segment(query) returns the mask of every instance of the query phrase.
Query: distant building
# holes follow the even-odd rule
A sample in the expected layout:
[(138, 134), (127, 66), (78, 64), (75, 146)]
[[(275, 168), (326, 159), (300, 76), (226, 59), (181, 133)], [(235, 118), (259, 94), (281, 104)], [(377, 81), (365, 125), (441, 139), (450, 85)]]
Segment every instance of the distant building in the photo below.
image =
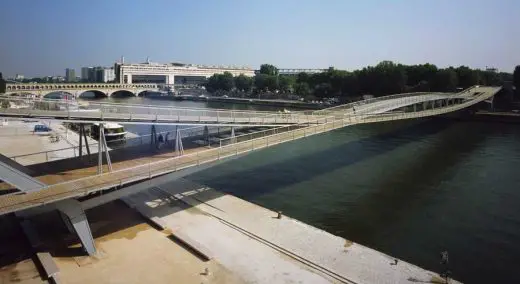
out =
[(81, 70), (81, 80), (84, 82), (90, 82), (90, 77), (89, 77), (91, 73), (92, 67), (82, 67)]
[(25, 79), (24, 75), (20, 74), (16, 74), (15, 78), (13, 78), (17, 81), (23, 81)]
[(65, 71), (65, 78), (67, 82), (75, 82), (76, 79), (75, 70), (70, 68), (67, 68)]
[(114, 81), (115, 77), (115, 71), (113, 67), (111, 68), (99, 66), (95, 67), (82, 67), (81, 70), (81, 81), (86, 82), (90, 82), (95, 83), (93, 82), (102, 83), (110, 82)]
[(106, 83), (107, 82), (111, 82), (115, 80), (115, 70), (112, 68), (104, 68), (100, 70), (98, 70), (98, 79), (101, 79), (97, 82), (102, 82)]
[[(329, 70), (330, 69), (290, 69), (284, 68), (282, 69), (278, 69), (279, 75), (292, 76), (296, 76), (301, 73), (313, 74), (325, 72)], [(255, 74), (257, 74), (261, 71), (256, 69)]]

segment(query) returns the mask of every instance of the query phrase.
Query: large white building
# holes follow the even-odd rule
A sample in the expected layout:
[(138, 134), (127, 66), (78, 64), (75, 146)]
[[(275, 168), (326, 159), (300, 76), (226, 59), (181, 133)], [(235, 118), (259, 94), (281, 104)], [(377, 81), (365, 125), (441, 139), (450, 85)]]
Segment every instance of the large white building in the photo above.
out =
[(120, 63), (116, 63), (114, 67), (116, 81), (120, 83), (152, 83), (179, 84), (196, 84), (204, 82), (208, 78), (215, 74), (220, 74), (225, 72), (229, 72), (235, 76), (242, 74), (253, 77), (255, 73), (254, 69), (248, 67), (226, 66), (214, 66), (174, 63), (162, 64), (150, 62), (148, 59), (146, 63), (131, 64), (125, 63), (123, 58)]
[(112, 82), (115, 78), (115, 72), (113, 67), (108, 68), (106, 67), (82, 67), (81, 70), (81, 80), (85, 82), (94, 82), (101, 83)]
[(105, 68), (101, 70), (100, 69), (99, 73), (101, 81), (105, 83), (107, 82), (111, 82), (115, 80), (115, 70), (112, 68)]

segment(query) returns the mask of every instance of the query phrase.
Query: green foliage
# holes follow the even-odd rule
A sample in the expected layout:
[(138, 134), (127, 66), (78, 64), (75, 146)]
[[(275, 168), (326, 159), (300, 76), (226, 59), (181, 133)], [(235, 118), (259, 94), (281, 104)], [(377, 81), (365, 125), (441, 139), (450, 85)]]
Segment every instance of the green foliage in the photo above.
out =
[(259, 91), (265, 91), (268, 89), (267, 84), (267, 79), (269, 76), (270, 75), (259, 73), (261, 74), (257, 74), (254, 78), (254, 84), (255, 88)]
[(307, 97), (311, 93), (309, 85), (305, 82), (300, 82), (302, 83), (296, 83), (294, 87), (294, 93), (303, 97)]
[(455, 91), (457, 87), (458, 84), (458, 80), (457, 73), (453, 68), (450, 68), (446, 69), (442, 69), (438, 71), (433, 81), (433, 90), (438, 91), (446, 92), (449, 91)]
[(273, 76), (277, 76), (278, 74), (278, 70), (274, 65), (268, 64), (262, 64), (260, 67), (260, 74), (263, 74)]
[(516, 65), (513, 75), (513, 83), (516, 88), (516, 92), (519, 93), (520, 93), (520, 65), (518, 65), (517, 67)]
[(274, 91), (279, 89), (279, 81), (278, 76), (274, 75), (267, 75), (267, 77), (265, 77), (265, 87), (266, 87), (268, 91)]
[(246, 76), (243, 74), (238, 75), (240, 76), (235, 77), (235, 85), (238, 90), (245, 92), (249, 92), (251, 89), (253, 85), (253, 78)]
[(206, 84), (206, 90), (209, 92), (214, 92), (218, 90), (230, 91), (234, 88), (235, 84), (235, 82), (234, 78), (232, 74), (228, 72), (224, 72), (223, 74), (215, 74), (209, 78), (207, 83)]
[[(253, 90), (254, 94), (260, 94), (267, 91), (278, 91), (282, 93), (293, 93), (306, 98), (312, 97), (319, 99), (330, 97), (339, 97), (347, 100), (367, 94), (378, 96), (407, 92), (435, 91), (446, 92), (455, 91), (459, 88), (467, 88), (474, 85), (487, 85), (500, 86), (505, 81), (513, 81), (513, 75), (508, 73), (498, 73), (490, 71), (475, 70), (465, 66), (441, 69), (430, 63), (415, 65), (404, 65), (388, 61), (383, 61), (375, 66), (370, 66), (350, 72), (331, 68), (324, 72), (311, 74), (305, 73), (300, 73), (296, 76), (280, 75), (276, 66), (269, 64), (262, 64), (259, 73), (253, 78), (241, 75), (234, 78), (230, 73), (210, 77), (207, 84), (207, 90), (211, 92), (218, 90), (230, 90), (234, 88), (246, 92)], [(520, 66), (515, 69), (514, 79), (515, 85), (520, 90)]]
[(279, 90), (284, 93), (290, 93), (293, 89), (296, 79), (294, 76), (286, 76), (280, 75), (279, 78)]
[(6, 82), (3, 78), (1, 71), (0, 74), (0, 94), (5, 93), (6, 87)]

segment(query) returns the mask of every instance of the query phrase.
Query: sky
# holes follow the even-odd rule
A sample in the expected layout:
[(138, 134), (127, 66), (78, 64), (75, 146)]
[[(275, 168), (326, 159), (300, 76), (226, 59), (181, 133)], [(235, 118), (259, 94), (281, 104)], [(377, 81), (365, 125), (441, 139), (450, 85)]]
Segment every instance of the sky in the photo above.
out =
[(265, 0), (261, 1), (237, 0), (82, 0), (48, 0), (44, 1), (22, 0), (2, 0), (0, 4), (0, 71), (6, 76), (21, 74), (27, 76), (65, 75), (65, 68), (75, 68), (78, 75), (83, 66), (111, 66), (123, 55), (126, 62), (144, 62), (148, 56), (151, 61), (163, 63), (172, 62), (218, 65), (243, 65), (257, 68), (263, 63), (269, 63), (281, 68), (327, 68), (331, 66), (339, 69), (354, 70), (386, 60), (407, 64), (432, 63), (440, 67), (465, 65), (474, 68), (494, 67), (510, 73), (520, 62), (520, 0)]

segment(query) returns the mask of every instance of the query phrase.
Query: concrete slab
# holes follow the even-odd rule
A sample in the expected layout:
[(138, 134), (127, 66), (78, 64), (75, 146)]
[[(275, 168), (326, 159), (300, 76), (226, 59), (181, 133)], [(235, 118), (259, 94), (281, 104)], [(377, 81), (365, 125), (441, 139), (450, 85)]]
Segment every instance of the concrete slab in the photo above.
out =
[[(137, 196), (130, 197), (137, 206), (145, 207), (149, 210), (156, 212), (155, 216), (160, 216), (170, 227), (182, 229), (187, 235), (210, 248), (218, 259), (226, 266), (237, 268), (245, 279), (263, 282), (277, 282), (284, 278), (271, 270), (272, 276), (267, 276), (266, 270), (259, 268), (253, 272), (236, 262), (240, 257), (241, 253), (235, 249), (226, 246), (226, 241), (231, 240), (235, 243), (235, 247), (248, 248), (248, 261), (258, 261), (257, 257), (269, 263), (275, 263), (276, 256), (268, 260), (265, 256), (255, 255), (253, 250), (249, 251), (254, 245), (240, 242), (240, 238), (226, 231), (232, 228), (260, 241), (273, 248), (299, 261), (301, 266), (307, 269), (315, 269), (314, 273), (325, 275), (341, 282), (364, 283), (404, 283), (412, 281), (421, 282), (442, 281), (438, 274), (426, 270), (401, 260), (395, 264), (395, 258), (326, 232), (285, 216), (281, 219), (276, 219), (277, 213), (245, 201), (184, 180), (170, 184), (168, 188), (162, 187), (162, 190), (170, 193), (192, 207), (188, 209), (169, 211), (163, 208), (165, 197), (150, 192)], [(295, 271), (283, 264), (276, 264), (283, 270)], [(178, 194), (180, 188), (185, 189), (186, 193)], [(261, 267), (267, 264), (256, 263)], [(209, 236), (206, 232), (215, 232)], [(212, 217), (219, 222), (211, 221)], [(298, 277), (292, 280), (299, 281)]]

